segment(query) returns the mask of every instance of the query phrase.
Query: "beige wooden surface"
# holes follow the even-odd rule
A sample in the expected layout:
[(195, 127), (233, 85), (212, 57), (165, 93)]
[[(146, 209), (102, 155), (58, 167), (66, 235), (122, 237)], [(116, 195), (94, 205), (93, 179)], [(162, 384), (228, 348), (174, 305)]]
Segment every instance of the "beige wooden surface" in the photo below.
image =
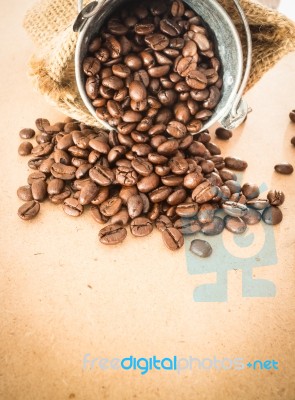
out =
[[(173, 254), (164, 248), (159, 233), (155, 232), (148, 238), (136, 240), (129, 237), (121, 247), (108, 248), (98, 245), (98, 227), (88, 214), (76, 219), (65, 216), (60, 208), (47, 203), (42, 205), (40, 214), (36, 220), (26, 223), (18, 219), (16, 212), (21, 203), (15, 193), (18, 186), (25, 184), (28, 173), (27, 160), (16, 155), (19, 142), (18, 131), (24, 127), (33, 127), (35, 118), (43, 116), (57, 122), (61, 117), (40, 95), (34, 92), (26, 75), (28, 58), (34, 49), (21, 27), (23, 14), (34, 0), (2, 1), (0, 30), (1, 44), (1, 73), (0, 77), (1, 99), (0, 215), (1, 229), (0, 252), (1, 281), (0, 286), (0, 400), (122, 399), (162, 400), (183, 399), (205, 400), (226, 399), (258, 400), (295, 399), (295, 303), (294, 299), (295, 287), (295, 176), (283, 177), (273, 173), (273, 164), (285, 160), (295, 163), (295, 149), (290, 146), (290, 139), (295, 133), (295, 125), (289, 124), (288, 113), (295, 105), (295, 54), (287, 56), (246, 96), (253, 111), (245, 124), (229, 143), (220, 143), (224, 153), (238, 156), (249, 160), (249, 167), (243, 179), (285, 191), (287, 198), (283, 208), (284, 222), (274, 229), (278, 256), (278, 264), (257, 268), (254, 272), (255, 277), (271, 280), (276, 285), (276, 296), (272, 298), (242, 298), (242, 275), (238, 264), (236, 270), (228, 271), (228, 301), (219, 303), (193, 302), (193, 290), (200, 284), (216, 281), (216, 273), (192, 275), (188, 273), (184, 249)], [(83, 370), (82, 360), (85, 353), (91, 353), (92, 357), (123, 357), (127, 356), (148, 357), (192, 356), (202, 358), (222, 357), (266, 360), (273, 359), (279, 362), (279, 370), (207, 371), (195, 369), (178, 374), (171, 371), (152, 371), (143, 376), (137, 371), (102, 371), (98, 368)]]

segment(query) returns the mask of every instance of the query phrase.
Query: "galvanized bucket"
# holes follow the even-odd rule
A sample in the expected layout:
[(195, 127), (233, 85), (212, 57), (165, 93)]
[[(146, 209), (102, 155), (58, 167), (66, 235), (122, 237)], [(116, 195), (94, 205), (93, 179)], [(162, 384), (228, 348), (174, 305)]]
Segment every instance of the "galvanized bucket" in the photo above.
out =
[[(214, 33), (215, 37), (216, 46), (223, 68), (223, 87), (220, 101), (211, 117), (207, 120), (202, 129), (203, 130), (207, 129), (217, 122), (227, 129), (233, 129), (240, 125), (246, 118), (248, 111), (248, 106), (242, 97), (250, 72), (252, 52), (252, 45), (250, 29), (245, 15), (240, 5), (238, 0), (233, 0), (243, 23), (247, 39), (247, 58), (244, 69), (244, 63), (242, 47), (239, 35), (230, 17), (216, 0), (184, 0), (196, 13), (202, 17), (204, 21), (211, 29)], [(78, 7), (79, 14), (73, 28), (79, 35), (76, 47), (75, 56), (75, 72), (78, 89), (82, 99), (91, 114), (103, 125), (108, 129), (115, 129), (107, 123), (97, 117), (93, 106), (85, 91), (85, 77), (82, 68), (82, 61), (86, 56), (89, 43), (92, 39), (99, 31), (104, 22), (115, 10), (118, 6), (129, 0), (107, 0), (99, 3), (95, 1), (89, 4), (82, 9), (83, 0), (78, 0)]]

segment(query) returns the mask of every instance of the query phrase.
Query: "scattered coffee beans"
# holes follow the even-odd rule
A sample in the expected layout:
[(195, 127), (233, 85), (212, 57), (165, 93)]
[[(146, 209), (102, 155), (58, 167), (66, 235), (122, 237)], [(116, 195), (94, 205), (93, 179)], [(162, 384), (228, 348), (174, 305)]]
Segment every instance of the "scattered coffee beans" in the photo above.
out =
[[(37, 143), (30, 152), (33, 156), (27, 164), (34, 171), (28, 175), (27, 186), (21, 186), (17, 192), (18, 197), (25, 202), (18, 210), (19, 217), (25, 220), (33, 219), (40, 211), (40, 202), (44, 202), (47, 197), (53, 204), (61, 204), (65, 213), (72, 217), (78, 217), (88, 208), (95, 222), (102, 224), (110, 223), (99, 231), (99, 239), (102, 244), (114, 245), (122, 242), (128, 236), (126, 227), (130, 222), (130, 231), (133, 236), (141, 237), (151, 234), (154, 224), (161, 233), (164, 242), (169, 249), (176, 250), (184, 245), (184, 235), (201, 234), (208, 236), (219, 235), (225, 228), (236, 234), (242, 234), (248, 225), (258, 223), (262, 218), (265, 223), (274, 225), (282, 221), (282, 214), (278, 206), (282, 205), (285, 197), (282, 192), (270, 190), (266, 199), (259, 199), (259, 190), (256, 184), (246, 183), (241, 187), (234, 172), (227, 168), (241, 169), (247, 166), (246, 162), (233, 157), (223, 158), (217, 146), (211, 143), (211, 137), (206, 131), (193, 136), (184, 130), (181, 122), (173, 120), (169, 112), (165, 118), (165, 126), (162, 119), (152, 126), (152, 134), (134, 130), (133, 126), (129, 133), (128, 122), (124, 125), (128, 129), (122, 134), (115, 131), (107, 132), (99, 128), (89, 126), (71, 119), (51, 125), (47, 119), (39, 118), (36, 122), (36, 129), (49, 136), (42, 145), (37, 141), (38, 133), (35, 138)], [(207, 242), (198, 239), (192, 242), (191, 251), (201, 257), (208, 257), (213, 250)], [(115, 71), (120, 79), (129, 69), (116, 67)], [(133, 86), (141, 96), (144, 90), (141, 84)], [(223, 219), (215, 214), (220, 208), (227, 214)], [(164, 28), (171, 33), (174, 26), (167, 23)], [(111, 30), (124, 29), (113, 23)], [(171, 127), (172, 136), (166, 130), (166, 125)], [(158, 41), (154, 45), (163, 45), (162, 38)], [(189, 44), (186, 50), (194, 49), (194, 45)], [(143, 32), (145, 25), (137, 30)], [(87, 70), (91, 73), (92, 63)]]
[(221, 140), (228, 140), (232, 137), (232, 133), (231, 131), (221, 127), (219, 128), (217, 128), (215, 132), (216, 137)]

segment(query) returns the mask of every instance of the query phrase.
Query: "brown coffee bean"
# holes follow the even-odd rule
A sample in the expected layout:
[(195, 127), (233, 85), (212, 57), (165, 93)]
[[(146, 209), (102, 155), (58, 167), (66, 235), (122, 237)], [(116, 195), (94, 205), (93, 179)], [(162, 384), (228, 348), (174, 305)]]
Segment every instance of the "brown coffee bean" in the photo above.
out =
[(295, 135), (291, 140), (291, 143), (294, 147), (295, 145)]
[(256, 224), (260, 222), (262, 217), (261, 218), (261, 214), (257, 210), (249, 208), (247, 212), (242, 218), (243, 221), (248, 225), (252, 225)]
[(124, 59), (124, 63), (133, 71), (136, 71), (142, 68), (142, 59), (137, 55), (132, 53), (127, 55), (126, 55)]
[(130, 227), (130, 230), (133, 235), (137, 237), (141, 237), (149, 235), (152, 231), (153, 229), (153, 225), (151, 221), (147, 218), (143, 217), (138, 217), (132, 220)]
[(186, 75), (185, 80), (189, 87), (196, 90), (202, 90), (206, 88), (207, 84), (207, 78), (205, 74), (200, 71), (196, 70), (192, 71), (191, 71)]
[(118, 213), (121, 208), (122, 203), (122, 199), (119, 197), (115, 197), (117, 196), (113, 197), (112, 197), (106, 200), (100, 205), (99, 209), (103, 216), (110, 217)]
[(34, 156), (41, 157), (47, 155), (51, 153), (53, 149), (53, 144), (49, 143), (43, 143), (45, 144), (40, 144), (35, 147), (31, 150), (31, 154), (36, 155)]
[(153, 152), (148, 154), (148, 160), (153, 164), (158, 165), (162, 165), (167, 163), (168, 159), (168, 158), (163, 155), (156, 153)]
[(153, 171), (153, 167), (152, 163), (151, 163), (145, 159), (140, 157), (135, 157), (131, 162), (133, 169), (141, 175), (143, 176), (147, 176), (151, 174)]
[(141, 191), (143, 193), (147, 193), (155, 189), (156, 189), (160, 182), (160, 180), (159, 176), (154, 173), (151, 173), (149, 176), (145, 177), (144, 177), (139, 181), (137, 182), (137, 186), (140, 192)]
[(180, 0), (175, 0), (172, 2), (171, 9), (171, 13), (173, 17), (182, 17), (184, 15), (185, 11), (185, 7), (182, 1)]
[(83, 207), (79, 202), (78, 200), (72, 197), (70, 197), (65, 199), (63, 205), (63, 209), (66, 214), (70, 216), (76, 217), (80, 216), (83, 212)]
[(112, 71), (114, 75), (119, 77), (120, 78), (126, 78), (131, 74), (131, 70), (130, 69), (127, 65), (121, 64), (117, 64), (112, 66)]
[(242, 219), (238, 217), (234, 217), (227, 215), (224, 219), (225, 228), (231, 232), (235, 234), (240, 234), (244, 233), (247, 228), (247, 227), (246, 223)]
[(101, 229), (99, 233), (99, 239), (101, 243), (108, 245), (114, 245), (120, 243), (125, 239), (127, 235), (127, 231), (122, 225), (116, 224), (111, 224)]
[(126, 186), (135, 186), (138, 181), (138, 177), (137, 172), (131, 167), (127, 167), (121, 166), (116, 169), (116, 179), (119, 184)]
[(35, 131), (33, 129), (27, 128), (23, 128), (25, 129), (20, 130), (19, 134), (20, 138), (25, 139), (30, 139), (34, 137), (35, 135)]
[(47, 189), (47, 193), (50, 195), (54, 195), (59, 194), (63, 191), (65, 184), (65, 183), (62, 179), (54, 178), (48, 182)]
[(229, 140), (232, 136), (232, 131), (228, 130), (224, 128), (221, 127), (216, 129), (215, 134), (216, 135), (218, 139), (223, 140)]
[[(209, 89), (209, 96), (203, 103), (204, 108), (211, 110), (215, 108), (220, 100), (221, 94), (220, 90), (215, 86), (211, 86)], [(205, 114), (205, 117), (202, 118), (206, 119), (212, 115), (210, 112), (209, 114)], [(200, 116), (197, 117), (200, 118)]]
[(177, 229), (173, 227), (169, 227), (162, 232), (162, 237), (165, 244), (170, 250), (177, 250), (182, 247), (184, 243), (184, 239), (182, 233)]
[(158, 33), (154, 34), (148, 35), (144, 39), (148, 46), (152, 48), (152, 49), (156, 51), (160, 51), (168, 47), (169, 43), (169, 39), (163, 34)]
[(124, 83), (122, 79), (117, 76), (114, 75), (107, 78), (105, 78), (102, 80), (102, 84), (106, 87), (110, 89), (117, 90), (119, 90), (123, 88), (124, 87)]
[(227, 157), (224, 159), (225, 165), (227, 168), (239, 171), (241, 171), (245, 170), (248, 166), (247, 162), (242, 160), (238, 158), (231, 157)]
[(189, 235), (194, 234), (201, 231), (201, 226), (196, 219), (186, 219), (182, 218), (175, 221), (174, 226), (177, 229), (184, 235)]
[(195, 202), (199, 204), (205, 203), (211, 200), (216, 196), (218, 191), (216, 187), (211, 185), (211, 183), (207, 181), (200, 183), (194, 190), (192, 194), (192, 197)]
[(167, 127), (167, 132), (172, 136), (177, 139), (183, 138), (186, 135), (187, 131), (186, 126), (183, 124), (177, 121), (170, 121)]
[(49, 199), (52, 203), (57, 204), (62, 204), (66, 198), (70, 197), (71, 196), (71, 192), (69, 188), (66, 187), (61, 193), (57, 194), (53, 194), (49, 195)]
[(45, 127), (46, 127), (50, 126), (50, 122), (46, 119), (42, 118), (38, 118), (37, 120), (36, 118), (35, 124), (37, 128), (39, 131), (43, 132), (45, 131)]
[(139, 194), (135, 194), (131, 196), (130, 196), (127, 201), (127, 207), (128, 213), (131, 219), (133, 219), (137, 217), (142, 214), (143, 208), (143, 201), (140, 195)]
[(161, 186), (156, 189), (150, 192), (149, 195), (150, 200), (154, 203), (159, 203), (167, 199), (168, 197), (172, 192), (172, 188), (165, 186)]
[(264, 210), (262, 214), (262, 218), (265, 223), (269, 225), (275, 225), (279, 224), (282, 220), (283, 219), (283, 215), (281, 211), (278, 207), (272, 206), (270, 206)]
[(165, 75), (169, 72), (170, 68), (170, 66), (168, 65), (163, 65), (154, 67), (148, 69), (148, 73), (151, 77), (155, 78), (159, 78)]
[(39, 212), (40, 208), (40, 203), (39, 205), (38, 201), (33, 200), (25, 203), (18, 209), (18, 215), (21, 219), (26, 220), (30, 220), (34, 218)]
[(295, 110), (292, 110), (289, 115), (291, 121), (294, 122), (295, 122)]
[(198, 211), (198, 207), (199, 208), (197, 203), (180, 203), (182, 204), (178, 204), (176, 208), (176, 213), (179, 217), (186, 218), (191, 218), (197, 215)]
[(90, 76), (86, 81), (86, 86), (85, 84), (86, 92), (88, 97), (93, 100), (98, 96), (99, 82), (98, 78), (95, 76)]
[(26, 186), (22, 186), (17, 189), (17, 196), (18, 196), (20, 200), (22, 200), (26, 202), (33, 200), (33, 194), (32, 196), (31, 186), (29, 185), (24, 185)]
[(242, 191), (244, 195), (245, 195), (247, 199), (253, 199), (259, 196), (260, 192), (258, 185), (249, 183), (245, 183), (242, 188)]
[(294, 170), (293, 166), (290, 163), (284, 162), (283, 163), (277, 164), (274, 168), (276, 172), (281, 174), (288, 175), (292, 174)]
[(99, 191), (99, 187), (93, 182), (91, 181), (87, 183), (82, 187), (79, 197), (79, 203), (82, 205), (86, 205), (91, 203), (96, 197)]
[(47, 193), (47, 185), (45, 181), (41, 179), (40, 179), (32, 182), (31, 188), (33, 199), (37, 201), (41, 202), (46, 199)]
[(24, 156), (30, 155), (33, 148), (33, 146), (30, 142), (26, 141), (24, 142), (23, 142), (19, 145), (18, 150), (19, 155)]
[(129, 94), (132, 100), (138, 102), (142, 101), (146, 99), (147, 95), (146, 89), (143, 83), (139, 81), (132, 81), (129, 87)]
[(169, 139), (158, 146), (157, 151), (159, 154), (167, 156), (174, 154), (178, 149), (179, 145), (178, 146), (178, 141), (175, 139)]
[(167, 186), (171, 187), (175, 187), (183, 184), (183, 176), (171, 175), (166, 175), (161, 178), (162, 183)]
[(130, 218), (128, 212), (126, 208), (123, 208), (117, 213), (115, 215), (111, 217), (110, 222), (112, 224), (116, 224), (120, 225), (125, 226), (128, 224)]
[(160, 21), (160, 25), (159, 26), (161, 31), (165, 34), (169, 36), (174, 37), (178, 36), (181, 32), (182, 30), (179, 24), (177, 24), (177, 22), (172, 19), (165, 18)]
[(192, 241), (190, 247), (190, 251), (194, 254), (200, 257), (205, 258), (209, 257), (212, 253), (212, 248), (210, 244), (206, 241), (198, 239), (196, 239)]
[(158, 98), (162, 105), (163, 104), (165, 106), (172, 106), (175, 102), (177, 99), (177, 95), (175, 91), (173, 90), (167, 89), (165, 90), (160, 90), (158, 93)]
[(93, 57), (88, 57), (84, 59), (82, 68), (83, 68), (84, 73), (88, 76), (94, 76), (99, 73), (99, 72), (101, 68), (101, 64), (99, 60), (97, 58)]
[(170, 160), (169, 165), (170, 166), (172, 172), (177, 175), (185, 175), (188, 170), (188, 162), (183, 158), (178, 157), (174, 157)]
[(115, 178), (115, 176), (112, 170), (107, 167), (100, 165), (96, 165), (91, 169), (89, 171), (89, 175), (92, 180), (98, 184), (102, 186), (108, 186), (112, 184)]
[(267, 195), (267, 199), (268, 199), (270, 205), (275, 206), (280, 206), (284, 203), (285, 199), (285, 196), (283, 192), (282, 191), (270, 190)]

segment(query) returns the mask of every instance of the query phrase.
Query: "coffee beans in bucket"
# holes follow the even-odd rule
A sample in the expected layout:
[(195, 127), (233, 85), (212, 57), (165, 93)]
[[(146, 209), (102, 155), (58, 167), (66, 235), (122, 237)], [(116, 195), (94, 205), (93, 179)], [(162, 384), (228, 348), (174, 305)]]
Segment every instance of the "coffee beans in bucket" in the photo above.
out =
[(222, 78), (220, 61), (216, 52), (211, 33), (196, 13), (180, 0), (170, 1), (125, 4), (108, 19), (98, 34), (90, 43), (87, 56), (82, 63), (85, 76), (85, 90), (95, 109), (98, 117), (117, 129), (120, 134), (125, 135), (132, 133), (144, 132), (151, 136), (165, 132), (169, 136), (178, 139), (183, 138), (188, 132), (196, 133), (201, 129), (204, 122), (210, 118), (221, 97)]
[[(19, 188), (17, 192), (18, 197), (25, 202), (18, 210), (18, 216), (24, 220), (32, 220), (40, 212), (40, 204), (47, 199), (54, 204), (61, 204), (65, 214), (72, 217), (78, 217), (87, 209), (98, 224), (108, 224), (99, 231), (99, 239), (101, 243), (109, 245), (118, 244), (126, 238), (128, 224), (133, 237), (149, 236), (155, 226), (160, 231), (164, 242), (169, 249), (176, 250), (184, 245), (184, 236), (198, 233), (209, 237), (220, 233), (225, 229), (237, 234), (243, 233), (249, 225), (259, 223), (261, 219), (267, 224), (274, 225), (282, 221), (282, 214), (279, 208), (284, 202), (285, 196), (281, 191), (270, 191), (265, 199), (259, 198), (259, 189), (256, 184), (246, 183), (241, 187), (233, 170), (241, 171), (247, 168), (247, 162), (235, 157), (223, 157), (217, 145), (211, 142), (211, 137), (207, 131), (192, 135), (187, 133), (181, 138), (171, 138), (167, 132), (156, 131), (153, 135), (135, 131), (127, 135), (123, 135), (114, 131), (107, 131), (72, 120), (51, 125), (47, 119), (36, 120), (37, 136), (32, 129), (21, 130), (20, 137), (26, 141), (21, 143), (20, 150), (26, 147), (27, 151), (18, 151), (21, 156), (33, 155), (27, 164), (33, 171), (28, 177), (27, 184)], [(210, 256), (212, 249), (205, 240), (192, 241), (191, 251), (202, 257)], [(223, 210), (227, 217), (223, 218), (216, 215), (217, 210)], [(33, 146), (28, 140), (35, 136), (37, 144)]]

